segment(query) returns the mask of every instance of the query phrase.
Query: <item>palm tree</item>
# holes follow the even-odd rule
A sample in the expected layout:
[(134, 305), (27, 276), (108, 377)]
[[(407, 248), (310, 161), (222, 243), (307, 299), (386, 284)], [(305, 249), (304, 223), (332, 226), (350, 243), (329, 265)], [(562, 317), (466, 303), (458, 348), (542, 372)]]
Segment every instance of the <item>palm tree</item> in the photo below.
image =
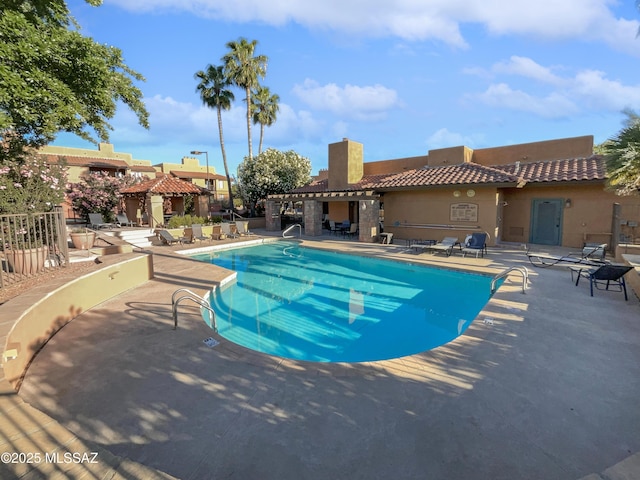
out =
[(257, 39), (250, 42), (246, 38), (241, 38), (237, 41), (231, 41), (226, 44), (229, 52), (223, 56), (224, 67), (227, 78), (235, 85), (245, 89), (247, 109), (247, 124), (248, 140), (249, 158), (252, 158), (251, 117), (251, 89), (257, 87), (259, 79), (265, 77), (268, 58), (264, 55), (260, 55), (254, 56)]
[(613, 138), (605, 142), (602, 146), (607, 161), (608, 179), (609, 187), (613, 189), (618, 193), (624, 195), (634, 194), (640, 192), (640, 116), (629, 110), (623, 111), (627, 116), (625, 123), (625, 127)]
[(230, 86), (230, 82), (225, 74), (223, 66), (215, 66), (210, 64), (206, 67), (206, 71), (199, 71), (193, 76), (200, 81), (195, 90), (200, 94), (203, 104), (211, 108), (216, 108), (217, 112), (219, 135), (225, 173), (227, 181), (230, 206), (231, 210), (234, 210), (232, 188), (227, 161), (223, 135), (222, 116), (221, 114), (222, 110), (229, 110), (234, 99), (234, 94), (226, 88)]
[(276, 93), (272, 95), (268, 87), (258, 86), (252, 93), (253, 124), (260, 124), (260, 131), (259, 154), (261, 153), (263, 144), (264, 126), (271, 126), (277, 120), (277, 113), (279, 110), (279, 97)]

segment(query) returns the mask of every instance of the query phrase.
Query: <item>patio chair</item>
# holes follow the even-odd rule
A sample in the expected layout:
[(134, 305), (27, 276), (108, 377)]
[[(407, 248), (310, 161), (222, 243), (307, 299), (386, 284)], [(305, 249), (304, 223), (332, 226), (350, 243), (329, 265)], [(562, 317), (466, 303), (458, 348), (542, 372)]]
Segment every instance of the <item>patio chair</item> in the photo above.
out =
[(454, 246), (458, 245), (459, 247), (460, 244), (457, 237), (446, 237), (441, 241), (431, 245), (421, 245), (418, 247), (422, 248), (423, 252), (426, 250), (433, 250), (433, 253), (440, 251), (444, 252), (448, 257), (452, 254)]
[(331, 233), (337, 235), (341, 230), (341, 226), (336, 225), (336, 222), (332, 220), (329, 221), (330, 228), (329, 228)]
[(245, 220), (243, 221), (236, 221), (236, 223), (237, 233), (241, 236), (249, 236), (253, 234), (250, 232), (248, 227), (249, 223), (249, 222)]
[(104, 221), (102, 214), (98, 213), (88, 213), (90, 228), (96, 229), (107, 228), (111, 228), (115, 225)]
[(220, 240), (222, 235), (222, 231), (220, 223), (216, 225), (213, 225), (212, 230), (212, 234), (211, 238), (214, 240)]
[(358, 235), (358, 224), (356, 223), (352, 223), (350, 226), (349, 230), (346, 232), (345, 231), (345, 235), (350, 237), (350, 238)]
[(595, 268), (590, 268), (570, 267), (572, 278), (575, 272), (577, 276), (575, 285), (578, 286), (581, 276), (590, 280), (590, 293), (593, 297), (594, 288), (601, 290), (609, 290), (611, 286), (617, 289), (613, 291), (620, 291), (624, 293), (625, 301), (628, 300), (624, 275), (634, 268), (626, 265), (605, 264)]
[(203, 233), (201, 224), (193, 224), (191, 228), (192, 228), (192, 241), (199, 240), (197, 241), (209, 240), (209, 237), (205, 236)]
[(463, 258), (467, 253), (471, 253), (475, 254), (476, 258), (480, 255), (482, 258), (487, 252), (487, 248), (486, 243), (488, 234), (485, 232), (477, 232), (473, 233), (468, 237), (462, 250)]
[(120, 227), (125, 226), (136, 226), (136, 222), (130, 221), (125, 213), (121, 213), (116, 216), (117, 223)]
[(175, 238), (169, 231), (160, 229), (162, 230), (158, 230), (159, 237), (163, 244), (168, 245), (172, 245), (176, 243), (182, 244), (190, 239), (183, 237)]
[(228, 222), (222, 222), (221, 225), (222, 234), (226, 235), (229, 238), (236, 238), (240, 236), (234, 231), (236, 229), (232, 229), (232, 225)]

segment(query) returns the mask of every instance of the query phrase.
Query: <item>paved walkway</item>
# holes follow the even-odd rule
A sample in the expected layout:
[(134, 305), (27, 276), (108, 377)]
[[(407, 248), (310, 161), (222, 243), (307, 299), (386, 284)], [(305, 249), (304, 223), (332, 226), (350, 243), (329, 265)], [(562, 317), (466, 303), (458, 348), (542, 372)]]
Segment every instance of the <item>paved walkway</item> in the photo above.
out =
[[(222, 277), (218, 268), (173, 255), (170, 248), (154, 248), (155, 279), (81, 315), (57, 334), (34, 360), (18, 397), (44, 413), (34, 424), (55, 420), (85, 448), (100, 448), (102, 453), (184, 479), (236, 478), (253, 479), (401, 478), (406, 479), (501, 479), (530, 478), (559, 479), (640, 479), (640, 410), (637, 406), (640, 390), (640, 304), (634, 295), (625, 303), (621, 293), (601, 292), (590, 298), (587, 285), (572, 286), (568, 272), (562, 268), (532, 269), (521, 251), (495, 248), (485, 259), (410, 254), (402, 245), (365, 245), (325, 238), (317, 246), (434, 263), (440, 266), (498, 272), (512, 265), (528, 266), (531, 273), (530, 287), (524, 296), (517, 281), (509, 281), (500, 289), (469, 329), (458, 340), (432, 351), (396, 360), (353, 365), (294, 362), (258, 354), (225, 342), (209, 349), (202, 340), (213, 335), (193, 308), (181, 307), (180, 327), (172, 331), (170, 293), (182, 286), (202, 291)], [(4, 443), (15, 448), (47, 448), (47, 442), (30, 444)], [(131, 473), (120, 478), (152, 478)], [(60, 441), (54, 431), (47, 438)]]

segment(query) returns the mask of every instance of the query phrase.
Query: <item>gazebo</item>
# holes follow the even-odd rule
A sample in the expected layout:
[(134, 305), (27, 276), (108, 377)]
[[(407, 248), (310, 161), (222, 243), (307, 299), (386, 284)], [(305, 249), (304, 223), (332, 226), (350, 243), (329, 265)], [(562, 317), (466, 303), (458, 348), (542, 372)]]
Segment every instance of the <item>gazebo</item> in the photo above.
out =
[(142, 223), (143, 213), (147, 213), (149, 227), (152, 228), (165, 223), (165, 203), (170, 201), (171, 213), (184, 214), (185, 205), (184, 198), (188, 196), (194, 196), (195, 214), (204, 217), (208, 216), (208, 201), (209, 191), (192, 183), (168, 175), (164, 175), (140, 183), (124, 189), (120, 191), (125, 199), (127, 217), (137, 219), (138, 223)]

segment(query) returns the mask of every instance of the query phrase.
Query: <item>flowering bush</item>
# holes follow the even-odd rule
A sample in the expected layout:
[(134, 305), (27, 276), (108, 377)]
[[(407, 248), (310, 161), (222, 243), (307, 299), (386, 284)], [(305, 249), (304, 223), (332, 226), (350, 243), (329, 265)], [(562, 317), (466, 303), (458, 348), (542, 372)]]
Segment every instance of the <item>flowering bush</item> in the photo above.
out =
[(51, 211), (53, 207), (60, 204), (64, 197), (64, 187), (66, 180), (66, 168), (61, 165), (51, 165), (38, 155), (33, 153), (20, 157), (8, 158), (0, 155), (0, 214), (38, 213)]
[(44, 214), (53, 210), (55, 206), (61, 203), (64, 197), (64, 186), (66, 179), (65, 167), (61, 165), (50, 165), (40, 156), (33, 152), (12, 151), (4, 140), (0, 146), (0, 216), (0, 237), (3, 241), (0, 247), (4, 249), (28, 249), (42, 246), (46, 241)]
[(120, 190), (139, 182), (140, 179), (129, 175), (121, 177), (115, 177), (111, 176), (106, 172), (92, 172), (82, 178), (80, 182), (67, 184), (67, 195), (74, 209), (87, 219), (89, 213), (101, 213), (106, 222), (113, 222), (118, 208), (121, 208), (122, 197)]

